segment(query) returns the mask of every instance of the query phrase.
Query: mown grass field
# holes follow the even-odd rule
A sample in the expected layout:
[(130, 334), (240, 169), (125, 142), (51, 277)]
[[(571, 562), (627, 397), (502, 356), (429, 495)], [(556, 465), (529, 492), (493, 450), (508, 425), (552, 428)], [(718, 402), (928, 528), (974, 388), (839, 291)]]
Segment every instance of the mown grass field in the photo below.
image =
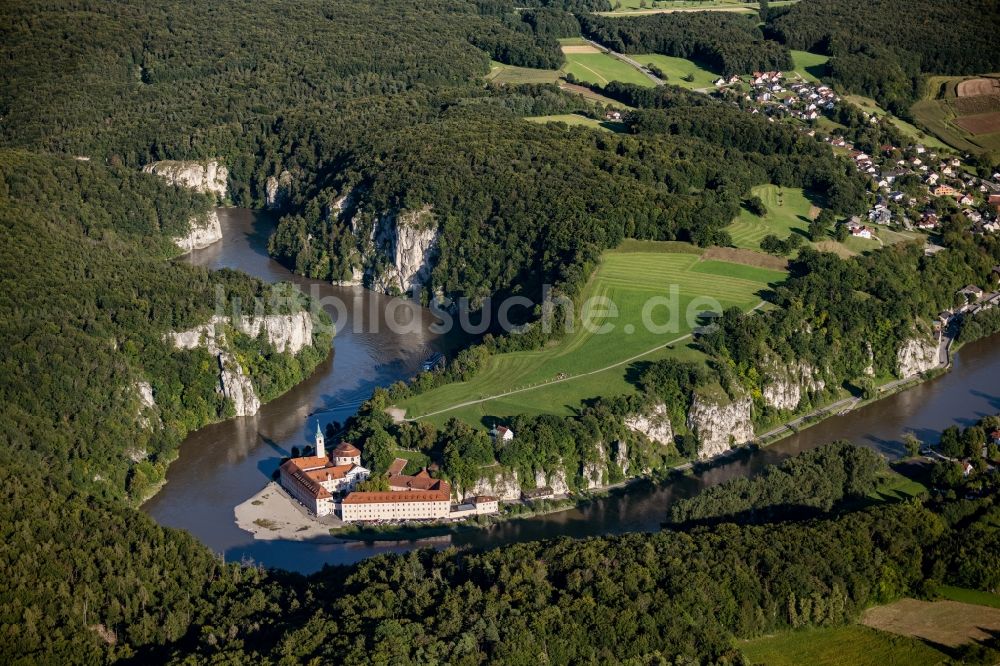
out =
[(805, 245), (811, 245), (823, 251), (832, 252), (845, 257), (878, 249), (883, 244), (892, 244), (921, 238), (920, 234), (911, 232), (899, 232), (883, 227), (876, 227), (879, 240), (848, 237), (844, 242), (837, 242), (831, 237), (817, 243), (812, 243), (808, 240), (807, 231), (809, 222), (818, 211), (817, 203), (810, 200), (800, 188), (784, 188), (773, 185), (755, 186), (750, 192), (762, 199), (768, 212), (761, 218), (743, 208), (733, 223), (725, 229), (730, 233), (735, 247), (760, 251), (760, 241), (770, 233), (783, 240), (793, 233), (801, 234)]
[[(606, 313), (607, 306), (593, 302), (576, 317), (574, 331), (561, 340), (542, 350), (504, 354), (491, 358), (486, 368), (468, 382), (450, 384), (402, 402), (408, 418), (424, 417), (440, 425), (455, 416), (474, 424), (485, 424), (490, 417), (518, 414), (570, 414), (587, 398), (633, 392), (635, 388), (630, 370), (634, 362), (671, 356), (691, 360), (702, 360), (702, 354), (690, 347), (689, 334), (698, 321), (689, 321), (684, 313), (734, 305), (748, 310), (761, 302), (760, 293), (785, 278), (785, 272), (714, 260), (703, 261), (699, 249), (688, 246), (678, 253), (674, 244), (630, 242), (620, 250), (608, 251), (589, 282), (581, 304), (596, 296), (608, 298), (618, 308), (618, 317)], [(650, 321), (664, 330), (652, 330), (643, 324), (643, 308), (652, 297), (671, 298), (671, 285), (675, 286), (676, 300), (670, 305), (662, 304), (651, 310)], [(484, 398), (488, 401), (453, 409), (455, 405)], [(580, 324), (585, 315), (592, 323), (589, 330)], [(607, 333), (594, 332), (603, 325), (611, 326)], [(669, 322), (669, 311), (678, 312), (675, 322)], [(710, 297), (714, 302), (695, 302), (699, 297)], [(528, 389), (504, 397), (499, 394), (522, 389)], [(659, 348), (673, 341), (673, 349)]]
[(913, 637), (941, 645), (955, 647), (975, 641), (989, 640), (992, 632), (1000, 631), (1000, 609), (948, 600), (931, 602), (905, 598), (890, 604), (867, 609), (862, 615), (861, 623), (875, 629), (909, 637)]
[[(631, 55), (630, 57), (644, 65), (658, 67), (667, 77), (667, 83), (689, 89), (696, 89), (713, 88), (715, 80), (719, 78), (719, 74), (713, 72), (688, 59), (657, 54)], [(689, 75), (693, 77), (693, 81), (687, 81), (683, 78)]]
[(605, 53), (565, 53), (566, 63), (562, 70), (566, 74), (573, 74), (578, 80), (602, 85), (606, 85), (614, 80), (649, 87), (653, 87), (653, 82), (645, 75), (632, 66)]
[(937, 589), (937, 594), (943, 598), (967, 604), (971, 604), (984, 606), (1000, 609), (1000, 595), (998, 595), (987, 592), (952, 586), (940, 586)]
[(787, 632), (738, 644), (750, 663), (771, 666), (910, 666), (928, 666), (947, 663), (948, 658), (946, 654), (916, 639), (892, 634), (857, 625), (850, 625), (845, 627), (808, 629)]
[(570, 126), (581, 126), (613, 132), (617, 132), (624, 131), (624, 125), (620, 123), (599, 120), (576, 114), (559, 114), (555, 115), (529, 117), (525, 119), (531, 122), (539, 123), (560, 122), (565, 123)]
[(814, 83), (818, 83), (828, 61), (829, 57), (824, 55), (816, 54), (809, 52), (792, 50), (791, 54), (794, 66), (793, 72), (797, 74), (806, 80)]
[(519, 67), (508, 65), (493, 61), (491, 65), (491, 72), (486, 76), (486, 80), (496, 85), (507, 85), (553, 83), (557, 81), (560, 75), (559, 70), (549, 70)]

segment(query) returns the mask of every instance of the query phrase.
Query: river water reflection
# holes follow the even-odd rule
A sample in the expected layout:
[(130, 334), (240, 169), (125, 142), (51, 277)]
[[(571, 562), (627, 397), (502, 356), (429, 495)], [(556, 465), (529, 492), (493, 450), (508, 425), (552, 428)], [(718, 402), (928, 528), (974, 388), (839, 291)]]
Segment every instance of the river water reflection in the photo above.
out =
[[(902, 452), (901, 434), (910, 429), (925, 441), (935, 441), (939, 431), (952, 424), (969, 425), (983, 416), (1000, 412), (1000, 335), (967, 345), (956, 358), (953, 370), (944, 376), (842, 416), (836, 416), (752, 454), (731, 458), (701, 473), (662, 485), (641, 482), (577, 509), (523, 520), (505, 522), (485, 530), (471, 530), (429, 541), (388, 544), (257, 541), (234, 524), (233, 507), (258, 492), (293, 446), (309, 444), (317, 418), (323, 424), (348, 418), (375, 388), (412, 375), (432, 351), (449, 351), (456, 342), (431, 333), (432, 316), (414, 304), (356, 288), (340, 288), (296, 277), (267, 256), (266, 246), (274, 221), (268, 214), (240, 209), (219, 209), (224, 239), (208, 248), (191, 253), (185, 260), (210, 268), (235, 268), (269, 281), (292, 281), (306, 289), (318, 289), (321, 296), (337, 297), (347, 305), (347, 322), (339, 322), (332, 355), (303, 383), (263, 407), (257, 416), (233, 419), (193, 432), (182, 445), (179, 459), (169, 467), (166, 486), (143, 507), (158, 523), (187, 530), (229, 560), (250, 558), (262, 564), (309, 573), (329, 564), (351, 563), (379, 553), (404, 551), (423, 545), (491, 546), (513, 542), (561, 536), (580, 537), (657, 529), (670, 502), (736, 476), (752, 475), (768, 464), (835, 439), (849, 439), (894, 456)], [(384, 319), (387, 306), (394, 311), (397, 322), (410, 315), (420, 323), (404, 333), (391, 332)]]

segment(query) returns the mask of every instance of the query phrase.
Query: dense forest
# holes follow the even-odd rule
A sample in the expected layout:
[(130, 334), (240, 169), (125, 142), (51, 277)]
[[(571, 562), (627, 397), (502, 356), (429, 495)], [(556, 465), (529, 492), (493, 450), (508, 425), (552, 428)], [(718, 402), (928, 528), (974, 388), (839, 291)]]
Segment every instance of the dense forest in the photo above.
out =
[[(491, 59), (550, 67), (562, 62), (555, 40), (609, 7), (607, 0), (295, 2), (54, 2), (0, 5), (0, 216), (2, 235), (0, 474), (0, 656), (4, 663), (217, 662), (471, 663), (603, 662), (741, 663), (732, 639), (793, 627), (844, 623), (872, 603), (928, 592), (929, 580), (997, 590), (995, 488), (980, 479), (975, 500), (948, 469), (949, 495), (927, 506), (911, 503), (761, 526), (731, 524), (597, 539), (520, 544), (485, 552), (432, 551), (387, 556), (305, 577), (222, 560), (184, 533), (160, 527), (132, 506), (155, 488), (186, 432), (233, 413), (218, 391), (218, 362), (204, 350), (174, 351), (164, 336), (205, 322), (225, 303), (285, 295), (274, 313), (308, 306), (297, 294), (230, 271), (210, 272), (168, 259), (177, 251), (170, 240), (207, 211), (211, 200), (139, 172), (150, 160), (218, 158), (229, 167), (229, 198), (241, 205), (263, 205), (265, 180), (286, 170), (293, 176), (273, 252), (301, 273), (335, 280), (358, 266), (358, 229), (389, 212), (431, 207), (443, 238), (432, 284), (476, 299), (550, 281), (576, 296), (602, 250), (629, 236), (726, 244), (724, 230), (753, 185), (779, 182), (826, 190), (827, 207), (857, 213), (868, 195), (841, 162), (762, 120), (736, 120), (735, 110), (676, 91), (607, 90), (639, 107), (622, 136), (523, 123), (524, 116), (592, 109), (553, 86), (484, 86)], [(927, 259), (911, 246), (886, 251), (882, 260), (803, 253), (771, 312), (749, 321), (727, 312), (717, 333), (698, 340), (714, 364), (652, 363), (639, 369), (637, 396), (599, 399), (573, 418), (523, 418), (518, 445), (500, 452), (481, 434), (456, 421), (443, 430), (389, 423), (382, 409), (393, 394), (473, 373), (494, 352), (546, 342), (540, 334), (485, 342), (459, 354), (445, 373), (377, 392), (347, 427), (377, 467), (396, 444), (441, 455), (449, 477), (464, 483), (490, 457), (525, 472), (563, 460), (594, 461), (598, 442), (627, 441), (630, 462), (643, 470), (693, 453), (690, 439), (659, 449), (624, 430), (621, 417), (662, 401), (680, 419), (696, 390), (709, 383), (754, 386), (749, 360), (762, 353), (828, 366), (832, 378), (857, 377), (867, 360), (858, 341), (871, 340), (878, 372), (891, 372), (893, 344), (910, 333), (913, 320), (949, 302), (957, 285), (980, 280), (999, 257), (994, 241), (977, 242), (951, 223), (942, 240), (948, 251)], [(620, 24), (641, 48), (680, 50), (726, 69), (781, 67), (788, 51), (765, 43), (753, 22), (726, 16), (725, 31), (696, 18)], [(299, 355), (279, 354), (263, 338), (234, 340), (263, 398), (302, 380), (330, 349), (320, 333)], [(138, 383), (149, 382), (156, 408), (143, 407)], [(350, 192), (342, 217), (331, 211)]]
[(948, 74), (972, 74), (993, 72), (1000, 69), (1000, 53), (995, 42), (1000, 26), (1000, 8), (993, 0), (975, 0), (968, 2), (941, 2), (934, 0), (809, 0), (770, 13), (766, 33), (791, 48), (830, 55), (829, 72), (832, 78), (847, 88), (873, 97), (896, 114), (907, 118), (907, 108), (921, 91), (923, 73)]
[[(0, 154), (0, 215), (3, 219), (2, 302), (3, 377), (0, 393), (3, 403), (3, 450), (27, 462), (46, 465), (51, 476), (72, 479), (77, 487), (104, 497), (140, 499), (159, 480), (185, 433), (227, 415), (232, 408), (218, 391), (218, 362), (202, 349), (176, 352), (163, 338), (169, 331), (184, 330), (207, 322), (221, 305), (229, 315), (232, 304), (261, 302), (267, 313), (307, 307), (295, 290), (272, 291), (259, 281), (234, 271), (210, 272), (164, 259), (177, 251), (169, 237), (186, 232), (189, 218), (203, 216), (210, 205), (209, 197), (168, 186), (152, 175), (66, 158), (3, 150)], [(272, 396), (299, 382), (328, 354), (330, 333), (317, 333), (317, 348), (307, 347), (296, 356), (278, 353), (265, 342), (244, 337), (241, 350), (260, 370), (250, 376), (259, 389), (267, 384)], [(142, 406), (137, 383), (150, 383), (156, 404), (152, 414)]]
[(755, 71), (792, 70), (792, 62), (787, 48), (773, 41), (766, 40), (755, 19), (742, 14), (706, 12), (681, 12), (637, 17), (606, 17), (587, 15), (581, 17), (581, 26), (585, 36), (613, 50), (623, 53), (656, 53), (693, 60), (722, 75), (745, 74)]

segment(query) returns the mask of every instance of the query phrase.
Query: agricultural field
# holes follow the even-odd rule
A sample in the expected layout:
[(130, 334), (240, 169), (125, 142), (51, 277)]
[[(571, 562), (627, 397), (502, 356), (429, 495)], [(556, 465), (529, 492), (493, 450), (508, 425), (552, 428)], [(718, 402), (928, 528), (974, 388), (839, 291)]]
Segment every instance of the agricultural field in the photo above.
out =
[[(759, 5), (755, 2), (745, 2), (741, 0), (612, 0), (613, 12), (597, 12), (607, 16), (699, 11), (724, 11), (744, 13), (755, 13), (759, 11)], [(769, 3), (771, 7), (793, 4), (794, 0), (775, 0)]]
[(581, 126), (613, 132), (619, 132), (624, 131), (624, 125), (619, 122), (604, 121), (591, 118), (578, 114), (559, 114), (555, 115), (541, 116), (525, 118), (530, 122), (540, 123), (561, 122), (571, 126)]
[(765, 664), (769, 666), (798, 666), (804, 664), (812, 666), (926, 666), (948, 663), (948, 655), (914, 638), (899, 636), (857, 625), (834, 628), (816, 628), (791, 631), (737, 644), (751, 664)]
[(1000, 609), (948, 600), (931, 602), (912, 599), (902, 599), (894, 603), (869, 609), (863, 614), (861, 622), (868, 627), (945, 646), (956, 647), (967, 643), (990, 639), (992, 632), (1000, 631)]
[(915, 122), (955, 149), (975, 153), (991, 150), (1000, 150), (1000, 75), (993, 74), (979, 77), (935, 76), (928, 78), (924, 99), (918, 101), (910, 108)]
[(987, 592), (952, 586), (941, 586), (936, 589), (937, 594), (942, 598), (964, 603), (991, 607), (1000, 609), (1000, 595), (994, 594)]
[[(426, 417), (438, 426), (454, 416), (471, 423), (485, 425), (493, 417), (522, 413), (571, 414), (586, 398), (634, 392), (630, 371), (634, 362), (670, 356), (687, 360), (703, 360), (702, 353), (689, 346), (691, 329), (698, 324), (697, 311), (736, 306), (748, 310), (761, 304), (761, 294), (785, 278), (787, 272), (706, 258), (703, 251), (687, 244), (632, 241), (613, 251), (606, 252), (582, 296), (583, 311), (575, 319), (573, 331), (557, 343), (541, 350), (504, 354), (492, 357), (485, 368), (469, 382), (449, 384), (400, 403), (408, 418)], [(668, 299), (649, 312), (649, 319), (663, 330), (652, 330), (643, 323), (643, 309), (653, 297)], [(606, 303), (595, 303), (591, 297), (605, 297), (617, 307), (618, 317), (608, 312)], [(592, 323), (588, 328), (581, 325), (585, 316)], [(611, 326), (606, 332), (598, 332), (603, 325)], [(671, 310), (679, 315), (670, 321)], [(691, 322), (685, 313), (693, 313)]]
[[(591, 83), (595, 83), (603, 86), (614, 80), (650, 87), (654, 85), (648, 77), (633, 66), (614, 57), (591, 47), (563, 46), (567, 61), (562, 70), (564, 74), (572, 74), (579, 80)], [(588, 52), (580, 52), (586, 48), (593, 49)], [(565, 52), (568, 48), (572, 52)]]
[(805, 80), (814, 83), (819, 83), (822, 75), (825, 71), (829, 56), (817, 54), (806, 51), (801, 51), (791, 50), (791, 54), (794, 66), (793, 73), (798, 75)]
[(554, 83), (558, 80), (560, 74), (558, 70), (550, 70), (520, 67), (508, 65), (493, 61), (491, 65), (491, 69), (485, 80), (495, 85), (508, 85)]
[[(715, 80), (719, 78), (719, 74), (714, 73), (691, 60), (657, 54), (631, 55), (634, 60), (644, 65), (658, 67), (667, 77), (667, 83), (689, 89), (698, 89), (713, 88)], [(684, 80), (686, 76), (694, 77), (692, 81)]]

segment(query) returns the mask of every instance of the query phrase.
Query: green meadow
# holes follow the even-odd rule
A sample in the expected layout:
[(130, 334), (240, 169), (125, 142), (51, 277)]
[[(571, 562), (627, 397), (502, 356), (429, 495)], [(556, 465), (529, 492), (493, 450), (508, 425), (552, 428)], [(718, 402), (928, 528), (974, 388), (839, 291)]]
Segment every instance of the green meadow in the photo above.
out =
[(595, 83), (603, 86), (614, 80), (650, 87), (654, 85), (648, 77), (634, 67), (605, 53), (565, 53), (566, 61), (562, 71), (567, 74), (572, 74), (579, 80), (591, 83)]
[(622, 123), (599, 120), (591, 118), (578, 114), (559, 114), (553, 115), (529, 117), (525, 119), (531, 122), (538, 123), (561, 122), (571, 126), (581, 126), (613, 132), (624, 131), (624, 126)]
[[(719, 74), (714, 73), (692, 61), (687, 59), (656, 54), (630, 56), (635, 60), (644, 65), (658, 67), (667, 77), (667, 83), (689, 89), (696, 89), (713, 88), (715, 80), (719, 78)], [(683, 79), (688, 76), (694, 77), (691, 82)]]
[(559, 79), (560, 74), (559, 70), (549, 70), (514, 66), (492, 61), (490, 72), (486, 75), (486, 80), (496, 85), (508, 85), (554, 83)]
[[(631, 241), (620, 249), (606, 252), (580, 300), (583, 309), (575, 319), (573, 331), (561, 340), (541, 350), (503, 354), (492, 357), (485, 368), (469, 381), (446, 385), (399, 403), (408, 418), (425, 418), (439, 425), (455, 416), (474, 424), (486, 424), (488, 417), (548, 413), (564, 415), (572, 413), (588, 398), (634, 392), (630, 367), (636, 362), (669, 356), (689, 360), (702, 360), (702, 354), (690, 346), (689, 334), (698, 321), (688, 321), (684, 313), (736, 306), (748, 310), (761, 303), (761, 293), (786, 277), (783, 272), (720, 261), (702, 260), (701, 251), (688, 245), (678, 253), (675, 244)], [(664, 330), (652, 330), (643, 323), (643, 311), (652, 297), (664, 299), (648, 312), (648, 319)], [(604, 297), (618, 308), (615, 314), (606, 304), (593, 301), (592, 297)], [(679, 314), (674, 322), (668, 321), (671, 308)], [(597, 332), (602, 325), (610, 327), (606, 333)]]
[(829, 59), (827, 56), (804, 51), (791, 50), (791, 55), (793, 60), (794, 68), (793, 72), (799, 75), (804, 79), (813, 83), (818, 83)]
[(773, 666), (799, 666), (803, 664), (814, 666), (927, 666), (950, 663), (945, 653), (917, 639), (895, 635), (858, 625), (834, 628), (818, 628), (790, 631), (775, 635), (740, 643), (738, 646), (751, 664)]

